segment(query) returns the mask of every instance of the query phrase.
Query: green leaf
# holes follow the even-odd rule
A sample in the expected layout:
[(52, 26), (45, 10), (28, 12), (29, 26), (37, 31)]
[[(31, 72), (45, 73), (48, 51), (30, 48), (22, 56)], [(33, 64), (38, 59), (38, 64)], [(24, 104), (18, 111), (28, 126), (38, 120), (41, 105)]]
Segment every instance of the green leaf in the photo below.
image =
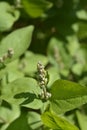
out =
[(63, 41), (61, 41), (54, 37), (52, 37), (49, 42), (47, 52), (48, 50), (47, 54), (48, 52), (48, 56), (50, 63), (51, 63), (57, 67), (59, 71), (65, 68), (65, 69), (70, 66), (69, 62), (70, 64), (70, 58), (65, 49), (65, 43), (64, 45)]
[(48, 62), (48, 60), (46, 56), (39, 54), (35, 54), (29, 51), (28, 50), (25, 54), (25, 56), (20, 63), (20, 67), (24, 66), (22, 65), (25, 64), (25, 67), (22, 69), (21, 69), (25, 74), (30, 75), (32, 73), (36, 72), (37, 70), (37, 64), (39, 61), (45, 66)]
[(62, 118), (58, 116), (53, 113), (47, 112), (45, 112), (42, 116), (42, 120), (45, 125), (53, 129), (60, 130), (80, 130), (75, 126), (73, 125), (69, 122), (63, 118)]
[(76, 36), (75, 35), (73, 36), (69, 36), (67, 37), (68, 43), (67, 47), (69, 52), (71, 56), (73, 56), (78, 53), (76, 52), (78, 51), (80, 47), (79, 42)]
[(2, 88), (1, 93), (1, 98), (6, 101), (12, 104), (24, 106), (29, 108), (38, 109), (42, 106), (42, 102), (38, 97), (38, 96), (41, 92), (41, 90), (37, 84), (36, 80), (35, 80), (31, 78), (21, 78), (19, 79), (18, 79), (8, 84)]
[(87, 20), (87, 11), (85, 10), (79, 10), (79, 12), (78, 10), (76, 14), (78, 18), (83, 20)]
[(32, 17), (36, 18), (41, 16), (44, 12), (45, 11), (48, 9), (52, 7), (52, 3), (49, 2), (45, 0), (22, 0), (22, 3), (24, 8), (28, 14)]
[(82, 64), (78, 63), (76, 65), (75, 63), (72, 67), (72, 72), (77, 75), (81, 75), (83, 71), (83, 67), (84, 67)]
[(74, 55), (75, 59), (74, 59), (76, 63), (73, 64), (71, 69), (73, 73), (77, 75), (81, 75), (84, 70), (84, 68), (86, 64), (85, 53), (82, 49), (83, 48), (79, 48), (77, 51), (79, 52), (75, 54)]
[(12, 108), (11, 109), (1, 106), (0, 107), (0, 123), (2, 123), (3, 124), (1, 128), (0, 129), (0, 130), (4, 130), (5, 129), (16, 119), (20, 116), (20, 110), (18, 106), (13, 105), (11, 106)]
[(13, 58), (7, 58), (7, 60), (5, 60), (5, 64), (6, 63), (18, 58), (18, 57), (22, 55), (29, 46), (31, 41), (32, 35), (32, 34), (34, 27), (32, 26), (27, 26), (29, 27), (25, 27), (17, 30), (13, 32), (7, 36), (1, 41), (0, 46), (0, 57), (2, 57), (7, 53), (8, 49), (12, 48), (14, 52), (13, 56), (11, 57)]
[(19, 70), (18, 66), (19, 68), (19, 60), (16, 60), (8, 64), (7, 65), (5, 69), (4, 68), (5, 72), (6, 74), (7, 72), (8, 83), (12, 82), (17, 79), (20, 78), (21, 78), (25, 75)]
[(6, 2), (0, 2), (0, 13), (1, 11), (0, 16), (0, 31), (6, 31), (10, 29), (13, 25), (16, 20), (18, 19), (20, 14), (18, 10), (15, 9), (10, 5)]
[(35, 112), (30, 112), (27, 114), (28, 118), (28, 123), (30, 127), (31, 128), (36, 130), (37, 129), (41, 126), (42, 126), (43, 123), (42, 123), (40, 114), (39, 114)]
[[(47, 85), (49, 89), (53, 83), (58, 79), (60, 79), (60, 77), (58, 71), (55, 67), (51, 67), (47, 69), (49, 76), (49, 81)], [(54, 77), (55, 77), (55, 78), (54, 79)]]
[(82, 85), (87, 86), (87, 77), (85, 76), (79, 80), (79, 83)]
[(0, 79), (3, 79), (4, 76), (6, 76), (7, 83), (9, 83), (15, 80), (24, 76), (25, 75), (21, 72), (23, 71), (20, 71), (18, 67), (20, 66), (18, 66), (19, 64), (18, 65), (19, 61), (17, 60), (14, 61), (10, 63), (8, 63), (6, 67), (0, 71)]
[(5, 130), (31, 130), (29, 127), (27, 117), (27, 113), (25, 112), (24, 111), (21, 115), (21, 116), (11, 123), (11, 125)]
[(51, 109), (55, 112), (59, 114), (62, 113), (66, 112), (75, 108), (79, 107), (79, 106), (84, 104), (87, 103), (87, 88), (76, 83), (70, 81), (62, 80), (59, 80), (55, 81), (51, 87), (50, 93), (51, 91), (52, 96), (50, 100), (51, 100)]
[(78, 27), (79, 25), (79, 29), (77, 33), (77, 34), (80, 40), (83, 39), (87, 38), (87, 23), (85, 22), (79, 22)]
[(87, 130), (87, 115), (80, 113), (82, 112), (76, 111), (77, 118), (79, 126), (80, 126), (81, 130)]

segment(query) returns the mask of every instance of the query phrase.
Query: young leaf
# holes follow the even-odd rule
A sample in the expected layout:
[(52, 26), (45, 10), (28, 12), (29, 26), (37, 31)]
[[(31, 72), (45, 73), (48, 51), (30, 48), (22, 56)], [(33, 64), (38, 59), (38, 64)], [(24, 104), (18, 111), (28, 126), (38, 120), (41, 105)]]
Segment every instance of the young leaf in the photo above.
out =
[(78, 128), (63, 118), (62, 118), (58, 116), (53, 113), (47, 112), (45, 112), (42, 116), (42, 120), (45, 125), (53, 129), (60, 130), (80, 130)]
[(80, 106), (81, 105), (87, 103), (87, 88), (76, 83), (70, 81), (62, 80), (59, 80), (55, 81), (51, 87), (50, 94), (51, 92), (52, 96), (50, 100), (51, 100), (51, 109), (57, 113), (59, 114), (62, 113), (66, 112)]
[(32, 17), (36, 18), (42, 15), (44, 12), (45, 11), (51, 7), (53, 5), (49, 2), (44, 0), (22, 0), (23, 6), (27, 13)]
[(7, 53), (8, 49), (12, 48), (10, 49), (12, 49), (14, 53), (12, 57), (10, 58), (6, 58), (9, 59), (4, 61), (6, 62), (11, 61), (18, 58), (18, 57), (22, 55), (29, 46), (31, 41), (32, 35), (32, 31), (33, 33), (34, 27), (32, 26), (27, 26), (29, 27), (25, 27), (17, 30), (13, 32), (3, 39), (0, 44), (0, 57), (2, 57)]
[(24, 106), (29, 108), (38, 109), (42, 106), (42, 102), (39, 98), (38, 100), (38, 96), (41, 92), (41, 91), (37, 84), (36, 80), (35, 80), (31, 78), (22, 78), (18, 79), (8, 84), (9, 85), (3, 86), (3, 87), (1, 91), (1, 98), (6, 101), (12, 104)]

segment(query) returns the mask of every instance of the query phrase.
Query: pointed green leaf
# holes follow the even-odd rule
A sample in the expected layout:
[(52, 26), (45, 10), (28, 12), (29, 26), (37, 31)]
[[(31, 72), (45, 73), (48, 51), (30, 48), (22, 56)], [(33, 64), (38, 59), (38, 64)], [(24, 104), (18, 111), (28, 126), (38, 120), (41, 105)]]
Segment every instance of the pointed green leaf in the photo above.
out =
[(9, 61), (11, 61), (18, 58), (18, 57), (22, 55), (29, 46), (31, 41), (32, 35), (32, 34), (34, 27), (32, 26), (27, 26), (29, 27), (25, 27), (17, 30), (13, 32), (7, 36), (1, 41), (0, 46), (0, 57), (2, 57), (7, 53), (8, 49), (11, 49), (9, 48), (13, 49), (14, 53), (12, 57), (13, 58), (7, 58), (7, 60), (5, 60), (5, 63)]
[(51, 7), (52, 5), (53, 4), (45, 0), (22, 0), (22, 2), (23, 6), (26, 11), (30, 16), (35, 18), (41, 16), (44, 12), (45, 11)]
[(60, 130), (80, 130), (78, 128), (63, 118), (62, 118), (58, 116), (53, 113), (47, 112), (45, 112), (42, 116), (42, 120), (45, 125), (53, 129)]
[(51, 87), (51, 90), (50, 91), (52, 95), (51, 100), (51, 109), (57, 113), (60, 114), (58, 113), (63, 113), (78, 107), (83, 104), (87, 103), (87, 88), (76, 83), (70, 81), (62, 80), (58, 80), (56, 81), (55, 81)]

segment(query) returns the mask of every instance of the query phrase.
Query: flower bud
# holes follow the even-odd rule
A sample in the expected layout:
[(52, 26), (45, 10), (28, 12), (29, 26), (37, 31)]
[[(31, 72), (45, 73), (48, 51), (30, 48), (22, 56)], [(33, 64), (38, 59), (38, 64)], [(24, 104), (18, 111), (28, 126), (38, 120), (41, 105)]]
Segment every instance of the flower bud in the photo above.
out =
[(13, 56), (14, 52), (15, 51), (11, 48), (9, 48), (8, 51), (8, 57), (11, 58)]

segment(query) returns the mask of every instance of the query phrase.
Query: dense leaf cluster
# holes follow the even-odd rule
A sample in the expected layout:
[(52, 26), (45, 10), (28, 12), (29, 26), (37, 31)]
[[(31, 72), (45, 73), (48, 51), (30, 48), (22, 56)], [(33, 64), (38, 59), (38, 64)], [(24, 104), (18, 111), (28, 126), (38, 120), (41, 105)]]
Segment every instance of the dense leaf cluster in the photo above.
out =
[(13, 0), (15, 1), (7, 0), (1, 0), (0, 3), (0, 130), (87, 130), (87, 92), (87, 0)]

